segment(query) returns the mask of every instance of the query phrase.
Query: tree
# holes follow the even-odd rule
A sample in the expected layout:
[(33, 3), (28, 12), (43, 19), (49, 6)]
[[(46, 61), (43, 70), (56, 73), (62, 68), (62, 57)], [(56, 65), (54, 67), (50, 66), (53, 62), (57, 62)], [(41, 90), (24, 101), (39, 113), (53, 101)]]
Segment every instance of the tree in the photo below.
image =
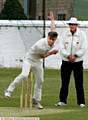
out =
[(24, 13), (24, 11), (19, 1), (17, 0), (6, 0), (5, 5), (4, 3), (4, 8), (2, 10), (0, 15), (0, 19), (7, 20), (7, 19), (10, 20), (23, 20), (27, 19), (27, 18)]

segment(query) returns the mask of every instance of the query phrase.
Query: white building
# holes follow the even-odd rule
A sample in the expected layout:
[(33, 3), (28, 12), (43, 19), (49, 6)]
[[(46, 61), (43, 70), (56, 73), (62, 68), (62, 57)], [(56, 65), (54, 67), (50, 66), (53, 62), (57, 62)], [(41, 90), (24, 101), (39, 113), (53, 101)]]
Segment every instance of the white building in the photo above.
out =
[[(43, 21), (21, 21), (12, 21), (4, 20), (6, 21), (0, 20), (0, 66), (3, 67), (21, 67), (23, 58), (24, 58), (25, 54), (30, 47), (38, 40), (43, 37)], [(52, 68), (60, 68), (61, 62), (61, 58), (59, 54), (48, 57), (48, 58), (45, 59), (45, 67)], [(66, 23), (66, 21), (55, 21), (56, 23), (57, 29), (59, 34), (59, 38), (61, 36), (63, 36), (64, 32), (68, 27)], [(88, 21), (79, 21), (80, 25), (80, 28), (84, 30), (88, 36)], [(88, 51), (87, 51), (84, 57), (84, 68), (88, 68)], [(47, 33), (50, 29), (50, 21), (46, 21), (46, 36), (47, 34)], [(58, 45), (58, 42), (57, 43)]]

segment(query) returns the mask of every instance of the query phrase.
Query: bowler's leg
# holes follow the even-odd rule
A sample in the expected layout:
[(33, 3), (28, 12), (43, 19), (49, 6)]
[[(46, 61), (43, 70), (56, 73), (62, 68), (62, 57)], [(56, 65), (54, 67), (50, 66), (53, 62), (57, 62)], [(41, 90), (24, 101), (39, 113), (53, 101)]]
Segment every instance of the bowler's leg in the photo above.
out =
[(25, 60), (23, 64), (21, 75), (20, 73), (11, 83), (5, 92), (5, 96), (10, 97), (11, 97), (11, 94), (19, 83), (23, 80), (27, 78), (30, 70), (30, 63), (29, 62)]
[(42, 109), (43, 107), (40, 103), (42, 95), (42, 89), (43, 77), (44, 77), (43, 74), (43, 69), (42, 65), (36, 65), (38, 66), (33, 69), (33, 70), (35, 77), (35, 81), (34, 90), (34, 94), (33, 99), (36, 100), (36, 101), (38, 104), (37, 108)]

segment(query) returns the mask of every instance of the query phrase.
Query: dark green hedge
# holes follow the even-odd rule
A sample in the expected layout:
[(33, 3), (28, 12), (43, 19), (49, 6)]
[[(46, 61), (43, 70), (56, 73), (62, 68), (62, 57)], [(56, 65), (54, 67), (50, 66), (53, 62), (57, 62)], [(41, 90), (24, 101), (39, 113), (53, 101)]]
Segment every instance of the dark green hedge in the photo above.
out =
[(4, 3), (4, 8), (2, 10), (0, 14), (0, 19), (7, 20), (7, 19), (10, 20), (23, 20), (27, 19), (27, 18), (24, 13), (24, 11), (19, 1), (17, 0), (6, 0), (5, 5)]

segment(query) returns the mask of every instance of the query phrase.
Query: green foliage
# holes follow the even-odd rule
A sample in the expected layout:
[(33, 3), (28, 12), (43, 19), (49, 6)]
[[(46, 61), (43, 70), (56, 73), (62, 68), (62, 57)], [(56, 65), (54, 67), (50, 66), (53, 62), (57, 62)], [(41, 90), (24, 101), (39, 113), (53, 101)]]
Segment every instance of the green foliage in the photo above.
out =
[(7, 19), (10, 20), (23, 20), (27, 19), (27, 18), (24, 13), (24, 11), (21, 5), (18, 0), (6, 0), (5, 5), (4, 3), (4, 8), (2, 10), (0, 15), (0, 19), (7, 20)]

